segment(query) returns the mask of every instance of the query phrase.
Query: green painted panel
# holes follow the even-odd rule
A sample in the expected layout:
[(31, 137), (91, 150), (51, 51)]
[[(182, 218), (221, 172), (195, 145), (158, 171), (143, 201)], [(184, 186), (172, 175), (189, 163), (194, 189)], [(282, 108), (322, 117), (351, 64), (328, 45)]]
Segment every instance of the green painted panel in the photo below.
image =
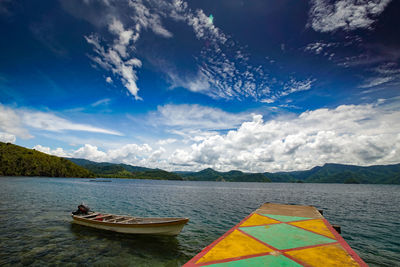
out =
[(289, 216), (280, 215), (266, 214), (261, 214), (267, 216), (274, 219), (284, 222), (288, 222), (295, 221), (305, 220), (312, 219), (312, 218), (303, 217)]
[(244, 227), (239, 229), (264, 242), (276, 248), (281, 250), (314, 245), (321, 244), (336, 242), (337, 241), (323, 236), (306, 231), (290, 225), (284, 224), (274, 224), (272, 225), (264, 226)]
[(294, 261), (282, 255), (275, 256), (271, 255), (266, 255), (268, 256), (263, 256), (246, 259), (228, 262), (216, 264), (209, 265), (207, 266), (224, 267), (249, 267), (270, 266), (291, 267), (298, 267), (302, 266)]

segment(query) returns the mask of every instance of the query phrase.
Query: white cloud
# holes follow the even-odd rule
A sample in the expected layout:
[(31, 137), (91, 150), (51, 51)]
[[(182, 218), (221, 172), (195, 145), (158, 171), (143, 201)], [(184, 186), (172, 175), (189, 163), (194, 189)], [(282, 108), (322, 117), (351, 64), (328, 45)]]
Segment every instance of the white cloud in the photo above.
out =
[[(331, 56), (333, 53), (328, 52), (327, 49), (334, 47), (336, 47), (340, 44), (336, 43), (326, 43), (322, 41), (318, 41), (318, 42), (311, 43), (307, 45), (304, 49), (304, 51), (310, 52), (315, 54), (318, 55), (323, 54), (321, 55), (327, 56)], [(352, 42), (347, 42), (349, 43), (344, 43), (347, 45), (351, 43)]]
[(387, 83), (393, 80), (395, 78), (391, 77), (374, 77), (372, 78), (368, 78), (363, 84), (358, 87), (363, 88), (368, 88), (373, 87)]
[(33, 148), (37, 150), (45, 153), (63, 157), (67, 157), (82, 158), (90, 160), (97, 162), (107, 162), (122, 163), (134, 165), (145, 166), (153, 167), (152, 164), (161, 164), (160, 158), (166, 151), (162, 147), (156, 150), (152, 149), (149, 145), (145, 144), (141, 145), (133, 144), (127, 144), (115, 149), (111, 149), (104, 151), (93, 145), (85, 144), (85, 145), (75, 150), (71, 151), (65, 151), (60, 148), (53, 150), (51, 148), (38, 145)]
[(33, 136), (29, 133), (27, 129), (23, 127), (22, 122), (21, 116), (14, 109), (4, 106), (0, 103), (0, 130), (1, 130), (7, 134), (9, 134), (25, 139), (32, 138)]
[(113, 82), (112, 78), (111, 77), (107, 77), (106, 80), (107, 83), (112, 84)]
[(53, 150), (52, 151), (49, 147), (45, 147), (40, 145), (37, 145), (32, 148), (34, 149), (41, 152), (48, 154), (57, 156), (62, 157), (66, 157), (69, 155), (61, 148), (57, 148)]
[[(242, 121), (233, 119), (232, 114), (226, 113), (227, 122), (224, 127), (235, 125), (229, 132), (212, 130), (223, 117), (223, 111), (216, 114), (213, 109), (208, 110), (190, 106), (165, 107), (161, 112), (166, 118), (173, 113), (176, 117), (164, 123), (173, 131), (179, 132), (185, 139), (173, 138), (156, 141), (152, 144), (133, 144), (117, 145), (106, 150), (93, 145), (87, 144), (73, 151), (54, 150), (38, 147), (42, 151), (53, 154), (61, 154), (65, 152), (66, 156), (84, 158), (100, 162), (108, 162), (123, 163), (154, 168), (162, 168), (168, 170), (198, 170), (210, 167), (223, 171), (235, 169), (254, 172), (302, 170), (326, 163), (337, 163), (361, 165), (388, 164), (400, 162), (400, 99), (378, 100), (375, 104), (345, 105), (330, 109), (324, 108), (304, 112), (298, 115), (291, 114), (264, 121), (263, 116), (254, 114), (250, 117), (243, 116)], [(202, 113), (190, 121), (189, 116), (196, 115), (196, 111)]]
[(85, 36), (86, 41), (94, 46), (94, 50), (97, 55), (96, 57), (90, 57), (93, 61), (103, 68), (110, 71), (115, 75), (119, 76), (124, 87), (134, 96), (137, 101), (141, 99), (138, 95), (139, 88), (136, 83), (137, 79), (136, 71), (132, 68), (140, 68), (142, 64), (140, 60), (136, 58), (132, 58), (126, 59), (127, 55), (128, 57), (126, 50), (130, 39), (126, 40), (129, 36), (129, 34), (124, 34), (128, 31), (123, 31), (119, 33), (119, 38), (114, 42), (114, 46), (106, 48), (101, 45), (99, 38), (95, 35)]
[(190, 76), (185, 76), (183, 77), (170, 69), (167, 68), (163, 71), (165, 71), (169, 78), (171, 83), (171, 87), (174, 88), (180, 87), (185, 88), (193, 92), (196, 92), (208, 94), (210, 91), (210, 84), (207, 77), (201, 72), (198, 72), (196, 76), (188, 77)]
[(393, 85), (399, 85), (400, 83), (400, 69), (395, 62), (389, 62), (380, 65), (370, 70), (373, 74), (368, 77), (359, 87), (362, 88), (371, 88), (381, 86), (386, 86), (390, 84)]
[(322, 109), (305, 112), (297, 117), (289, 118), (280, 118), (264, 122), (261, 115), (255, 115), (251, 121), (245, 122), (236, 130), (230, 131), (226, 134), (215, 134), (199, 142), (192, 145), (190, 149), (184, 149), (176, 150), (168, 160), (172, 165), (193, 166), (199, 169), (206, 167), (212, 167), (222, 170), (238, 169), (257, 172), (268, 171), (297, 170), (306, 169), (329, 162), (364, 165), (396, 163), (400, 161), (400, 112), (395, 108), (389, 106), (367, 104), (369, 105), (345, 105), (332, 109)]
[(391, 0), (338, 0), (334, 1), (322, 0), (311, 0), (311, 8), (309, 14), (309, 24), (315, 31), (326, 32), (334, 31), (339, 29), (348, 30), (354, 30), (360, 28), (370, 28), (376, 19), (384, 10)]
[(49, 131), (59, 132), (68, 130), (75, 131), (82, 131), (99, 133), (122, 136), (121, 132), (106, 129), (97, 127), (91, 125), (75, 123), (62, 118), (51, 113), (37, 112), (22, 111), (22, 117), (24, 125), (38, 129)]
[(310, 79), (310, 78), (303, 81), (298, 81), (293, 78), (291, 78), (290, 81), (289, 81), (285, 84), (282, 92), (280, 92), (280, 96), (284, 96), (297, 92), (310, 90), (313, 82), (315, 82), (315, 79)]
[(156, 112), (151, 113), (148, 121), (156, 125), (162, 125), (170, 127), (176, 130), (188, 130), (192, 131), (194, 130), (209, 131), (230, 129), (235, 128), (245, 121), (251, 118), (251, 114), (245, 113), (233, 114), (235, 113), (229, 113), (217, 108), (213, 108), (199, 105), (190, 105), (186, 104), (180, 105), (170, 105), (159, 106)]
[(0, 142), (11, 143), (15, 143), (16, 139), (16, 136), (15, 135), (3, 132), (0, 132)]
[(54, 132), (71, 131), (82, 131), (106, 134), (123, 136), (123, 134), (117, 131), (102, 128), (93, 126), (92, 125), (76, 123), (58, 116), (50, 112), (40, 112), (32, 110), (6, 107), (0, 104), (0, 129), (6, 134), (25, 139), (34, 137), (29, 132), (27, 128), (31, 127), (36, 129)]
[[(192, 28), (196, 38), (205, 42), (199, 55), (194, 55), (197, 63), (197, 70), (191, 71), (171, 68), (172, 63), (166, 64), (157, 64), (164, 59), (158, 58), (150, 61), (157, 61), (156, 67), (165, 73), (170, 80), (172, 88), (182, 87), (194, 92), (204, 94), (216, 99), (235, 99), (242, 100), (246, 98), (251, 98), (257, 101), (264, 101), (272, 98), (272, 91), (280, 91), (282, 83), (269, 75), (264, 65), (249, 64), (250, 55), (246, 53), (244, 48), (214, 24), (210, 20), (203, 10), (190, 8), (187, 3), (181, 0), (174, 0), (170, 2), (157, 0), (142, 0), (138, 1), (121, 1), (114, 3), (113, 8), (105, 8), (100, 11), (109, 10), (103, 16), (103, 23), (113, 36), (113, 41), (101, 39), (97, 33), (85, 37), (88, 43), (92, 44), (96, 55), (90, 57), (95, 63), (104, 69), (112, 72), (136, 99), (140, 99), (139, 94), (137, 70), (141, 67), (141, 61), (136, 55), (137, 44), (143, 31), (147, 29), (164, 38), (169, 38), (174, 35), (163, 26), (163, 20), (170, 19), (185, 23)], [(86, 18), (97, 26), (99, 22)], [(279, 92), (274, 97), (280, 97)]]
[(82, 158), (94, 161), (101, 162), (106, 161), (107, 155), (105, 152), (99, 151), (97, 147), (89, 144), (85, 144), (84, 146), (78, 149), (71, 154), (73, 157), (78, 158)]
[(162, 145), (166, 145), (174, 143), (178, 141), (177, 139), (173, 138), (168, 138), (166, 139), (162, 139), (156, 142), (158, 143), (155, 144)]
[(96, 107), (102, 105), (108, 105), (111, 101), (111, 99), (107, 98), (103, 99), (101, 99), (91, 104), (92, 107)]
[[(142, 100), (138, 93), (139, 89), (137, 83), (138, 79), (136, 69), (141, 68), (142, 64), (141, 60), (135, 57), (134, 54), (136, 47), (136, 43), (139, 39), (143, 29), (150, 29), (157, 35), (167, 38), (172, 37), (172, 34), (162, 25), (161, 18), (162, 13), (153, 11), (141, 1), (127, 1), (125, 2), (120, 2), (121, 6), (115, 5), (115, 9), (109, 9), (111, 13), (106, 16), (107, 20), (108, 31), (115, 37), (112, 44), (108, 44), (102, 45), (98, 36), (94, 34), (85, 37), (86, 41), (94, 47), (94, 51), (97, 56), (89, 56), (94, 62), (106, 70), (110, 71), (121, 79), (123, 85), (136, 100)], [(129, 26), (124, 25), (115, 12), (123, 14), (128, 12), (130, 17)], [(107, 77), (106, 82), (111, 83), (112, 81), (110, 77)], [(117, 11), (118, 7), (122, 9)], [(162, 4), (156, 1), (158, 4)]]

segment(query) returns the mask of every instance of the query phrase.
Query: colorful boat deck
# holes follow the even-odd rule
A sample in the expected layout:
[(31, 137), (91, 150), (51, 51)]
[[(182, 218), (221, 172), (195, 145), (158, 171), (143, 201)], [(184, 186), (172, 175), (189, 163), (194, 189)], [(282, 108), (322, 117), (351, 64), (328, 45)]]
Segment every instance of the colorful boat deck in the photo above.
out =
[(365, 262), (358, 256), (320, 213), (316, 208), (311, 206), (289, 205), (266, 203), (206, 248), (184, 265), (186, 267), (197, 266), (230, 267), (265, 266), (367, 266)]

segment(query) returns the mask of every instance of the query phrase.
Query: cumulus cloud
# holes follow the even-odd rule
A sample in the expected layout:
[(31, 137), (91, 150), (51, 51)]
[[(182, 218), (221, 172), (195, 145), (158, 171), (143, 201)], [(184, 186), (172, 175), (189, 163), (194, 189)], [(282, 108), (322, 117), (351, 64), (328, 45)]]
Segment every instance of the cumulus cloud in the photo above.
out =
[(309, 24), (315, 31), (326, 32), (334, 31), (340, 29), (347, 30), (353, 30), (361, 28), (369, 29), (376, 19), (384, 10), (391, 0), (337, 0), (333, 1), (325, 0), (311, 0), (311, 8), (309, 12)]
[(333, 109), (321, 109), (305, 112), (296, 117), (290, 118), (280, 118), (264, 122), (261, 115), (254, 115), (252, 120), (241, 124), (238, 129), (230, 131), (226, 134), (215, 134), (193, 145), (188, 149), (180, 149), (171, 154), (169, 162), (174, 165), (212, 167), (223, 170), (238, 169), (249, 171), (274, 171), (306, 169), (329, 162), (365, 165), (394, 163), (400, 161), (400, 125), (400, 112), (392, 107), (378, 104), (368, 104), (366, 105), (343, 105)]
[(37, 145), (32, 148), (36, 150), (44, 153), (53, 155), (61, 157), (66, 157), (69, 155), (61, 148), (57, 148), (53, 150), (48, 147), (43, 146), (39, 145)]
[[(373, 104), (347, 105), (342, 105), (335, 108), (324, 108), (304, 112), (298, 115), (291, 114), (266, 120), (260, 114), (253, 114), (242, 121), (236, 121), (228, 117), (233, 114), (225, 114), (231, 126), (236, 125), (229, 131), (213, 131), (213, 125), (202, 122), (196, 125), (196, 120), (219, 120), (222, 113), (215, 115), (208, 114), (204, 111), (193, 122), (183, 117), (166, 122), (173, 129), (186, 135), (186, 139), (172, 138), (158, 141), (152, 144), (128, 144), (105, 150), (96, 146), (88, 144), (71, 151), (53, 150), (49, 148), (35, 147), (50, 154), (64, 153), (71, 157), (84, 158), (100, 162), (110, 162), (121, 163), (171, 170), (199, 170), (210, 167), (223, 171), (235, 169), (254, 172), (302, 170), (326, 163), (336, 163), (364, 165), (400, 163), (400, 123), (399, 98), (389, 100), (380, 100)], [(166, 107), (165, 116), (179, 112), (171, 113), (170, 108), (176, 108), (182, 112), (188, 109), (195, 110), (199, 107), (177, 106), (179, 107)], [(188, 130), (195, 127), (202, 130)]]
[(162, 166), (163, 162), (161, 158), (166, 151), (164, 148), (154, 149), (147, 144), (137, 145), (139, 144), (127, 144), (115, 149), (103, 150), (93, 145), (87, 144), (75, 150), (66, 151), (61, 148), (53, 149), (39, 145), (35, 145), (34, 149), (49, 154), (64, 157), (82, 158), (97, 162), (110, 162), (152, 167), (157, 166)]
[(15, 143), (16, 139), (16, 136), (15, 135), (3, 132), (0, 132), (0, 142), (11, 143)]
[(174, 143), (178, 141), (177, 139), (173, 138), (169, 138), (165, 139), (162, 139), (158, 141), (157, 142), (158, 145), (166, 145)]

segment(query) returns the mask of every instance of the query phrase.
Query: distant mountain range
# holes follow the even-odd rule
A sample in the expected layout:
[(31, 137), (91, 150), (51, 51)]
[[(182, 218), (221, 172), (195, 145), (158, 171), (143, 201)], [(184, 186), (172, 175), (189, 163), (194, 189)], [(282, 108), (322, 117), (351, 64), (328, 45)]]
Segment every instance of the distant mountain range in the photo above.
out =
[(116, 178), (151, 179), (174, 180), (209, 181), (244, 182), (287, 182), (310, 183), (358, 183), (381, 184), (400, 184), (400, 164), (388, 165), (380, 165), (365, 167), (349, 165), (335, 164), (327, 164), (303, 171), (282, 172), (272, 173), (267, 172), (261, 173), (248, 173), (239, 171), (219, 172), (210, 168), (195, 172), (170, 172), (159, 169), (155, 169), (135, 166), (125, 164), (107, 163), (108, 162), (99, 163), (83, 159), (69, 158), (62, 158), (45, 154), (33, 149), (29, 149), (8, 143), (4, 143), (0, 142), (0, 176), (37, 176), (60, 177), (93, 177)]
[(287, 182), (310, 183), (358, 183), (381, 184), (400, 184), (400, 164), (388, 165), (380, 165), (365, 167), (351, 165), (335, 164), (327, 164), (303, 171), (282, 172), (272, 173), (268, 172), (262, 173), (247, 173), (239, 171), (219, 172), (210, 168), (195, 172), (169, 172), (158, 169), (151, 169), (123, 164), (105, 163), (98, 163), (87, 160), (68, 158), (73, 162), (87, 169), (100, 177), (121, 177), (126, 178), (149, 179), (181, 180), (200, 181), (215, 181), (238, 182)]

